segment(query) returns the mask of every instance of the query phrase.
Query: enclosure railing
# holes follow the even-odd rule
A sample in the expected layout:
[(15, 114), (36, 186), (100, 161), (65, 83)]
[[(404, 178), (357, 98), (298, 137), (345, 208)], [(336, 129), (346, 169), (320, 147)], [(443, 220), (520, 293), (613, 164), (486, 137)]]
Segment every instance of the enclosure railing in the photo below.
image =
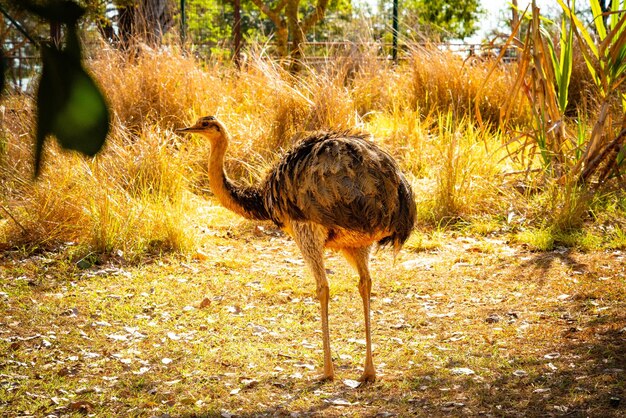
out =
[(39, 71), (40, 65), (40, 57), (37, 52), (36, 48), (32, 45), (24, 42), (16, 43), (7, 40), (3, 45), (6, 74), (5, 74), (7, 83), (12, 90), (25, 91), (34, 75)]
[[(303, 59), (306, 64), (315, 65), (324, 64), (328, 59), (353, 58), (365, 52), (374, 53), (382, 60), (392, 60), (392, 43), (335, 41), (336, 42), (305, 42), (302, 47), (304, 52)], [(40, 58), (34, 46), (23, 42), (18, 45), (7, 42), (3, 43), (4, 57), (7, 70), (7, 83), (10, 89), (21, 92), (28, 90), (40, 68)], [(401, 61), (409, 58), (414, 51), (427, 48), (433, 48), (458, 54), (461, 58), (471, 60), (485, 60), (497, 57), (501, 50), (499, 45), (456, 42), (442, 43), (427, 43), (405, 42), (399, 45), (397, 60)], [(232, 53), (230, 42), (221, 43), (189, 43), (186, 48), (200, 60), (206, 60), (220, 58), (230, 61)], [(508, 48), (505, 52), (503, 61), (507, 63), (516, 60), (516, 51), (512, 48)], [(261, 49), (272, 50), (273, 45), (270, 43), (261, 45), (248, 44), (248, 49)], [(86, 45), (86, 50), (90, 51), (90, 46)]]

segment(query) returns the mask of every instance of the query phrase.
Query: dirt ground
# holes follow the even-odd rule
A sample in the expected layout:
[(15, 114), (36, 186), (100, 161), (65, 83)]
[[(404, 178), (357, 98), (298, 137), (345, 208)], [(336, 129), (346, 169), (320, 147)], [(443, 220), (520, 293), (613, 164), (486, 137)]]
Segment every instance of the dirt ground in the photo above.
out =
[(356, 388), (364, 356), (363, 317), (356, 276), (339, 254), (328, 252), (326, 265), (331, 285), (330, 326), (336, 381), (323, 383), (316, 380), (322, 363), (320, 323), (314, 285), (293, 242), (267, 225), (254, 224), (222, 213), (199, 232), (203, 237), (197, 253), (188, 256), (166, 255), (132, 264), (121, 253), (86, 265), (68, 255), (72, 248), (26, 256), (8, 251), (0, 259), (0, 416), (100, 416), (191, 417), (322, 416), (387, 417), (394, 416), (611, 417), (626, 416), (626, 253), (619, 251), (584, 253), (562, 247), (550, 252), (532, 252), (501, 237), (471, 237), (454, 233), (444, 234), (429, 248), (413, 237), (395, 259), (389, 251), (378, 251), (372, 257), (374, 361), (378, 372), (378, 382)]

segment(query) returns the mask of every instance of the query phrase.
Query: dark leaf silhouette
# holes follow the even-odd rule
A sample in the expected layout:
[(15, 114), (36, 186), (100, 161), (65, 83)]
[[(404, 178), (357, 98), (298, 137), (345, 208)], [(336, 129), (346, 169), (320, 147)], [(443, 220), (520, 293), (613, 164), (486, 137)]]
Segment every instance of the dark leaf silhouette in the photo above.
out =
[(39, 174), (41, 168), (43, 147), (47, 136), (51, 134), (55, 136), (63, 148), (78, 151), (88, 156), (93, 156), (102, 148), (109, 130), (109, 111), (104, 97), (93, 80), (83, 67), (81, 60), (81, 48), (76, 30), (76, 21), (85, 11), (74, 3), (67, 2), (52, 2), (45, 6), (28, 5), (29, 10), (45, 18), (66, 23), (66, 44), (64, 49), (51, 45), (42, 45), (41, 49), (43, 66), (37, 93), (37, 104), (38, 110), (35, 149), (35, 177)]
[(109, 113), (104, 97), (92, 79), (83, 68), (80, 62), (73, 53), (56, 49), (57, 48), (45, 45), (42, 49), (43, 68), (37, 95), (38, 112), (35, 157), (35, 174), (39, 173), (44, 142), (48, 134), (54, 134), (62, 147), (67, 149), (79, 151), (88, 156), (94, 156), (101, 148), (109, 131)]
[(24, 9), (46, 20), (66, 24), (72, 26), (84, 15), (85, 9), (74, 2), (69, 0), (52, 0), (42, 3), (38, 3), (27, 0), (21, 0), (19, 3)]
[[(42, 60), (42, 71), (37, 93), (37, 125), (35, 147), (35, 177), (40, 173), (44, 144), (48, 135), (55, 135), (62, 148), (78, 151), (88, 156), (93, 156), (102, 148), (109, 130), (109, 111), (103, 95), (91, 77), (85, 70), (82, 64), (81, 46), (77, 35), (77, 22), (85, 14), (85, 9), (72, 0), (49, 0), (45, 2), (36, 2), (29, 0), (20, 0), (15, 5), (49, 22), (65, 25), (65, 46), (62, 50), (58, 45), (46, 44), (40, 45)], [(0, 89), (3, 85), (4, 74), (0, 78)]]

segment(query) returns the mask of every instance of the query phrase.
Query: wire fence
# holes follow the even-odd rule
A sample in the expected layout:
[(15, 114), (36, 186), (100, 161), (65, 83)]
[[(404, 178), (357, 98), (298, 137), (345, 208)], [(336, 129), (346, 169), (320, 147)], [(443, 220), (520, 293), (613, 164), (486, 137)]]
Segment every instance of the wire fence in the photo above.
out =
[[(374, 42), (356, 42), (338, 41), (336, 42), (305, 42), (302, 47), (304, 52), (302, 59), (309, 65), (316, 66), (332, 60), (344, 58), (354, 58), (366, 53), (370, 54), (374, 53), (382, 60), (392, 60), (392, 43)], [(41, 67), (40, 57), (36, 46), (27, 41), (15, 42), (5, 41), (3, 45), (5, 64), (7, 68), (6, 79), (8, 87), (14, 91), (26, 92), (30, 89)], [(500, 54), (501, 47), (494, 45), (457, 42), (447, 43), (432, 43), (403, 42), (399, 46), (397, 59), (401, 61), (411, 56), (412, 51), (427, 48), (433, 48), (454, 53), (465, 59), (472, 61), (480, 61), (494, 58)], [(185, 46), (200, 60), (223, 59), (232, 59), (232, 46), (230, 41), (195, 43), (188, 41)], [(515, 51), (511, 48), (505, 51), (503, 62), (507, 63), (516, 60)], [(248, 43), (247, 47), (253, 50), (266, 49), (272, 49), (272, 44), (255, 45)], [(96, 46), (86, 45), (87, 51)]]
[(7, 83), (11, 89), (19, 91), (25, 91), (30, 83), (34, 75), (40, 67), (40, 57), (35, 46), (27, 42), (15, 42), (7, 41), (3, 43), (5, 65), (6, 71), (5, 75)]

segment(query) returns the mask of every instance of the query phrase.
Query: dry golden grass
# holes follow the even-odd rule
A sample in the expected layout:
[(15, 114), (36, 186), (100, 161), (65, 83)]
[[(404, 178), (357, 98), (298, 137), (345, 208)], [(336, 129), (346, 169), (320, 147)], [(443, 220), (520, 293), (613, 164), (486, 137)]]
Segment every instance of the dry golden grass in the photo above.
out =
[[(196, 111), (214, 111), (219, 105), (219, 99), (224, 96), (218, 71), (204, 71), (193, 57), (183, 54), (181, 50), (175, 46), (160, 50), (154, 50), (144, 47), (133, 57), (103, 45), (94, 58), (91, 67), (95, 77), (99, 82), (115, 114), (114, 122), (131, 131), (141, 130), (147, 123), (156, 123), (165, 127), (177, 126)], [(210, 98), (218, 99), (207, 103)]]
[[(103, 47), (89, 65), (108, 97), (113, 113), (113, 128), (104, 152), (90, 162), (51, 147), (47, 151), (47, 168), (39, 182), (31, 182), (31, 143), (33, 112), (26, 96), (11, 97), (5, 102), (0, 195), (6, 216), (0, 228), (3, 246), (51, 247), (70, 241), (85, 245), (85, 251), (111, 252), (117, 249), (129, 252), (193, 249), (195, 237), (187, 231), (189, 201), (211, 194), (205, 168), (210, 146), (199, 137), (177, 135), (172, 131), (201, 115), (214, 114), (223, 120), (231, 133), (232, 141), (225, 167), (233, 178), (247, 184), (256, 183), (303, 131), (322, 129), (356, 129), (372, 133), (374, 140), (395, 156), (415, 187), (421, 222), (430, 225), (485, 223), (486, 216), (500, 222), (502, 231), (512, 228), (501, 222), (513, 213), (535, 226), (546, 227), (542, 217), (545, 212), (560, 213), (549, 206), (554, 199), (520, 195), (515, 189), (519, 182), (532, 183), (532, 176), (517, 180), (504, 174), (536, 167), (534, 161), (514, 160), (509, 137), (494, 127), (511, 82), (512, 67), (497, 67), (485, 83), (485, 76), (493, 65), (490, 61), (463, 62), (458, 56), (433, 49), (414, 50), (412, 59), (396, 66), (380, 60), (373, 51), (307, 68), (296, 78), (266, 56), (252, 56), (240, 72), (222, 63), (200, 64), (176, 47), (153, 50), (144, 48), (134, 57)], [(588, 219), (585, 205), (581, 213), (565, 208), (562, 215)], [(475, 99), (485, 125), (480, 128), (474, 121)], [(524, 122), (524, 111), (520, 104), (518, 123)], [(514, 225), (513, 232), (528, 225)]]
[[(477, 59), (464, 59), (456, 53), (441, 51), (434, 46), (415, 50), (411, 62), (410, 82), (406, 86), (409, 93), (409, 102), (413, 108), (419, 107), (429, 112), (437, 112), (448, 110), (458, 118), (472, 116), (477, 108), (484, 122), (496, 126), (500, 121), (503, 104), (507, 102), (516, 71), (516, 65), (497, 64), (493, 58)], [(513, 121), (517, 123), (529, 121), (528, 111), (523, 101), (519, 101), (513, 112)]]
[[(224, 120), (233, 135), (227, 170), (238, 180), (253, 184), (274, 163), (283, 150), (290, 147), (299, 132), (322, 129), (356, 129), (369, 131), (400, 160), (403, 167), (417, 177), (433, 176), (431, 161), (455, 157), (439, 146), (436, 136), (452, 130), (449, 120), (443, 129), (439, 117), (431, 118), (433, 124), (422, 125), (419, 109), (407, 110), (407, 103), (416, 100), (407, 88), (415, 69), (410, 65), (395, 69), (370, 54), (328, 65), (321, 69), (308, 68), (304, 76), (295, 78), (267, 57), (257, 56), (240, 72), (222, 65), (201, 65), (175, 47), (156, 51), (145, 48), (131, 57), (103, 46), (91, 63), (93, 74), (103, 88), (113, 111), (113, 128), (105, 150), (92, 161), (84, 161), (52, 147), (47, 150), (47, 165), (44, 176), (37, 182), (31, 182), (31, 147), (29, 138), (33, 129), (33, 114), (27, 97), (14, 97), (7, 103), (4, 117), (5, 157), (2, 166), (4, 181), (3, 204), (15, 219), (4, 223), (2, 235), (6, 245), (54, 246), (67, 241), (80, 242), (97, 251), (141, 251), (145, 249), (181, 249), (189, 247), (176, 237), (186, 236), (183, 194), (188, 192), (203, 195), (210, 189), (204, 171), (210, 148), (202, 139), (175, 135), (172, 130), (201, 115), (214, 114)], [(435, 216), (455, 216), (475, 211), (461, 208), (468, 181), (454, 177), (448, 189), (464, 184)], [(470, 134), (469, 142), (451, 146), (455, 156), (466, 156), (464, 147), (481, 140)], [(445, 190), (437, 195), (446, 199), (449, 190)], [(453, 133), (458, 137), (468, 124)], [(436, 198), (431, 206), (440, 206)]]

